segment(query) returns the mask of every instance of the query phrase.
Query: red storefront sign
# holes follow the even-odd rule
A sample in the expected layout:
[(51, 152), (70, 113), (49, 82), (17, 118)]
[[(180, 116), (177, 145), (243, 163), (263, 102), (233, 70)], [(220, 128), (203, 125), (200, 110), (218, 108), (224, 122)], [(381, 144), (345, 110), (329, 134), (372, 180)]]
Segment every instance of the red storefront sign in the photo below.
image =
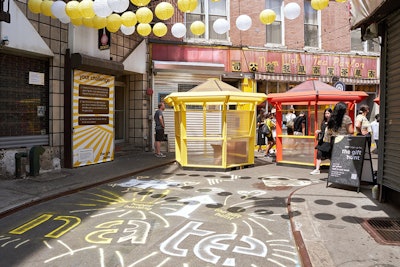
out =
[(163, 61), (190, 62), (219, 63), (225, 65), (225, 72), (252, 72), (274, 74), (308, 75), (317, 76), (333, 76), (354, 78), (373, 79), (378, 78), (376, 73), (378, 61), (378, 57), (331, 54), (268, 51), (251, 49), (241, 49), (221, 47), (212, 47), (180, 46), (174, 45), (152, 44), (152, 59)]

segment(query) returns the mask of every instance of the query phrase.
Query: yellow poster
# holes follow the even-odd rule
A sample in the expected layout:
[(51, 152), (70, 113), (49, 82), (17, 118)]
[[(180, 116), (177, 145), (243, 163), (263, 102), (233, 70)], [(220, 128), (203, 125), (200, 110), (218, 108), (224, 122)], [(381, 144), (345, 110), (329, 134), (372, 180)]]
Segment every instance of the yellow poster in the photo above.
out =
[(78, 70), (74, 70), (73, 95), (73, 166), (76, 167), (100, 163), (114, 160), (114, 76), (100, 74)]

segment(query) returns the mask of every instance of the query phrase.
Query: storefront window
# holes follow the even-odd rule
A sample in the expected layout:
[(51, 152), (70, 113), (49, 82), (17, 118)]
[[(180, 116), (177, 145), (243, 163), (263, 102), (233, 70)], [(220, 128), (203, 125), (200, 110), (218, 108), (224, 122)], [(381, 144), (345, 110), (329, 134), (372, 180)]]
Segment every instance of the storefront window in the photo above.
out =
[(49, 131), (49, 105), (48, 62), (42, 60), (16, 56), (15, 55), (1, 54), (0, 59), (2, 63), (0, 70), (0, 114), (1, 118), (0, 131), (0, 139), (4, 138), (30, 136), (47, 135)]
[(275, 21), (271, 24), (266, 26), (266, 40), (267, 44), (277, 44), (281, 45), (282, 43), (283, 30), (282, 25), (282, 15), (283, 1), (281, 0), (267, 0), (266, 3), (266, 8), (272, 10), (276, 13), (276, 17)]
[[(216, 20), (220, 18), (228, 20), (227, 13), (227, 3), (229, 0), (212, 1), (204, 0), (198, 0), (198, 4), (196, 8), (193, 12), (186, 13), (186, 24), (188, 29), (186, 37), (189, 39), (201, 39), (223, 41), (228, 41), (228, 33), (223, 34), (219, 34), (214, 31), (213, 25)], [(190, 30), (190, 25), (195, 21), (201, 21), (205, 23), (205, 34), (198, 36), (194, 35)]]

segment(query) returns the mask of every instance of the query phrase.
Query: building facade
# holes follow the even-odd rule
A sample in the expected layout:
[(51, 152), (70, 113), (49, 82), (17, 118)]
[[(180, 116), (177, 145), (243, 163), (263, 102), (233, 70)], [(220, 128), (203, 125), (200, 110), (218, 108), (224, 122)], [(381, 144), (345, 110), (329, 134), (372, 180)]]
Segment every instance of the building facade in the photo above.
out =
[[(74, 21), (68, 23), (32, 10), (25, 1), (10, 0), (2, 2), (0, 33), (2, 42), (0, 51), (1, 129), (0, 133), (1, 165), (1, 176), (14, 177), (16, 168), (15, 153), (30, 152), (32, 147), (39, 146), (46, 148), (40, 156), (41, 171), (64, 167), (78, 167), (112, 160), (125, 145), (136, 149), (153, 150), (153, 115), (158, 103), (171, 92), (186, 91), (210, 78), (218, 78), (245, 91), (266, 93), (283, 92), (308, 78), (316, 78), (334, 85), (333, 79), (339, 79), (347, 90), (360, 90), (368, 92), (371, 96), (366, 102), (371, 105), (379, 89), (379, 51), (372, 41), (361, 42), (359, 30), (350, 31), (349, 14), (349, 4), (330, 1), (328, 7), (319, 11), (312, 9), (310, 1), (296, 0), (256, 0), (252, 1), (226, 0), (213, 1), (199, 0), (196, 8), (190, 12), (181, 12), (176, 1), (165, 1), (172, 4), (174, 11), (173, 17), (164, 21), (168, 28), (166, 36), (126, 34), (119, 30), (111, 32)], [(272, 24), (266, 25), (260, 22), (260, 12), (268, 8), (274, 10), (276, 18)], [(172, 109), (167, 108), (165, 114), (168, 134), (173, 136), (173, 122)], [(194, 34), (189, 27), (198, 20), (204, 23), (205, 33)], [(229, 25), (229, 31), (216, 31), (214, 23), (219, 19), (225, 19)], [(296, 4), (299, 9), (298, 17), (288, 19), (288, 4)], [(186, 34), (177, 37), (174, 27), (179, 22), (186, 26)], [(147, 6), (153, 11), (160, 1), (150, 1)], [(165, 148), (173, 152), (174, 146), (172, 137)], [(140, 8), (130, 3), (128, 9), (135, 12)], [(154, 16), (150, 25), (162, 21)]]
[(398, 84), (400, 80), (400, 71), (398, 67), (398, 59), (400, 54), (398, 38), (400, 23), (399, 15), (400, 13), (400, 3), (396, 1), (388, 1), (376, 0), (371, 2), (369, 8), (366, 13), (361, 11), (365, 6), (364, 1), (358, 0), (352, 0), (354, 7), (356, 7), (353, 22), (352, 20), (353, 28), (361, 29), (364, 40), (376, 36), (380, 36), (382, 41), (381, 62), (381, 88), (379, 96), (380, 104), (379, 140), (378, 153), (380, 155), (378, 159), (378, 183), (380, 186), (380, 200), (389, 202), (399, 204), (400, 187), (399, 170), (398, 164), (400, 147), (398, 141), (400, 128), (398, 122), (400, 118), (400, 111), (397, 106), (399, 100), (400, 92)]

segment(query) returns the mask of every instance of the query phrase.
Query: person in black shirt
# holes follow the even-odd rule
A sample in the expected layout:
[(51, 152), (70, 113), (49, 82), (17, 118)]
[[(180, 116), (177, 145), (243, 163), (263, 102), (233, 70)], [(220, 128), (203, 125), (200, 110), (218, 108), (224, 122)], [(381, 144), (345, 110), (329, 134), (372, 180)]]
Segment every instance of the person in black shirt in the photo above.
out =
[(301, 111), (299, 115), (294, 121), (294, 135), (303, 136), (305, 135), (306, 123), (306, 119), (304, 111)]

